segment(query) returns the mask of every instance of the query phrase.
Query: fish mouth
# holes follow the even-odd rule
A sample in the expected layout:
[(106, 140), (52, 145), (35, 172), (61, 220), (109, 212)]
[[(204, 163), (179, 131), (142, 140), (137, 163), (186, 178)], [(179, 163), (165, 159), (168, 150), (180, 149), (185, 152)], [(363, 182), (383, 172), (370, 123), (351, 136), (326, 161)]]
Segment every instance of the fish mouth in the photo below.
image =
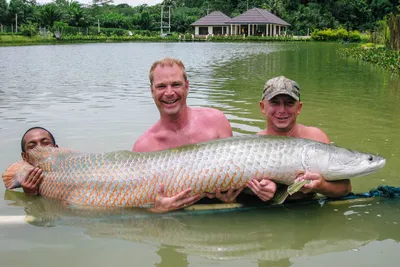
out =
[(330, 169), (331, 173), (337, 178), (333, 179), (326, 177), (325, 176), (326, 180), (331, 181), (346, 179), (364, 176), (371, 174), (376, 172), (384, 167), (386, 163), (386, 159), (382, 158), (381, 158), (371, 165), (357, 170), (357, 167), (360, 167), (360, 165), (356, 166), (353, 165), (354, 170), (355, 169), (350, 176), (347, 174), (340, 174), (340, 169)]

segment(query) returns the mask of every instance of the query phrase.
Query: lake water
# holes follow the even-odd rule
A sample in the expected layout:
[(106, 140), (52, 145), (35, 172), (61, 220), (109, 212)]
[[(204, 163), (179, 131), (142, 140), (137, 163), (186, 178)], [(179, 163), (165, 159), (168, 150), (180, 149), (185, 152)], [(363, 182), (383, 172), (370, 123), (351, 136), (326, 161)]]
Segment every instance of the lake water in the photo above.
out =
[[(120, 43), (116, 44), (87, 44), (10, 47), (0, 47), (0, 171), (20, 158), (20, 138), (28, 127), (39, 126), (47, 128), (54, 134), (59, 145), (89, 152), (102, 152), (132, 148), (134, 141), (158, 119), (159, 115), (150, 95), (147, 71), (155, 60), (168, 56), (180, 58), (186, 66), (190, 82), (189, 105), (214, 107), (223, 111), (231, 122), (235, 135), (252, 134), (266, 126), (258, 105), (265, 80), (282, 74), (299, 82), (304, 106), (298, 122), (319, 127), (325, 131), (333, 142), (341, 146), (380, 154), (388, 158), (385, 168), (377, 173), (352, 180), (354, 193), (365, 192), (382, 184), (400, 187), (398, 158), (400, 147), (400, 78), (370, 64), (338, 56), (337, 49), (345, 46), (337, 44), (297, 43)], [(101, 217), (70, 210), (60, 203), (25, 197), (20, 193), (0, 190), (0, 216), (25, 216), (29, 222), (0, 226), (0, 266), (108, 266), (112, 265), (157, 266), (197, 266), (206, 265), (237, 266), (349, 266), (368, 265), (397, 266), (397, 254), (400, 249), (400, 203), (394, 200), (377, 198), (324, 204), (294, 205), (214, 213), (182, 213), (150, 216), (127, 211)]]

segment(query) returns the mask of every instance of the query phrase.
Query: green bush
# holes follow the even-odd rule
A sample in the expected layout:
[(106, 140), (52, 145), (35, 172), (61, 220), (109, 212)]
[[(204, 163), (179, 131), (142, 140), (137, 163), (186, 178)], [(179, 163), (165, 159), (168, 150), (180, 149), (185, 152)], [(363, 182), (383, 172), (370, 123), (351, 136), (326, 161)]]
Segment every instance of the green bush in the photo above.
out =
[(361, 41), (361, 37), (359, 32), (356, 30), (357, 31), (352, 31), (350, 32), (348, 38), (349, 36), (349, 41), (352, 42), (359, 42)]
[(37, 23), (28, 22), (27, 24), (22, 24), (20, 27), (20, 32), (25, 36), (32, 37), (38, 35), (38, 27)]
[(361, 60), (373, 63), (392, 72), (400, 74), (400, 51), (396, 51), (390, 50), (386, 48), (382, 45), (378, 46), (370, 45), (372, 44), (368, 44), (361, 47), (343, 49), (339, 50), (339, 51), (342, 56), (355, 58)]
[(3, 35), (4, 36), (19, 35), (23, 35), (23, 33), (21, 32), (13, 33), (15, 32), (5, 32), (1, 33), (0, 31), (0, 36)]
[(317, 29), (312, 32), (311, 36), (313, 40), (320, 41), (338, 41), (361, 42), (361, 41), (365, 42), (370, 39), (370, 35), (369, 34), (365, 34), (361, 35), (358, 31), (352, 31), (348, 32), (348, 31), (342, 28), (340, 28), (335, 30), (331, 29), (319, 30)]
[(100, 31), (102, 33), (106, 36), (121, 36), (128, 35), (128, 31), (124, 29), (118, 28), (101, 28)]

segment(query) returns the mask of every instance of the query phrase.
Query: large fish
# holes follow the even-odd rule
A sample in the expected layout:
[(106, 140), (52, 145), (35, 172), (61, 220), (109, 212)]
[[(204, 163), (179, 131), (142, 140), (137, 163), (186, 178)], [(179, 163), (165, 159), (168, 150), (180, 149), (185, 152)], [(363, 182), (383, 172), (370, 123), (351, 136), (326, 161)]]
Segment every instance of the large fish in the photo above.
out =
[[(192, 188), (191, 194), (215, 192), (217, 188), (224, 190), (244, 187), (249, 179), (261, 179), (266, 177), (280, 184), (292, 185), (299, 173), (307, 171), (319, 173), (328, 181), (340, 180), (368, 174), (376, 171), (385, 165), (385, 159), (381, 156), (354, 151), (305, 139), (270, 136), (258, 136), (254, 135), (222, 139), (150, 153), (136, 153), (128, 151), (89, 154), (59, 148), (37, 147), (29, 153), (29, 161), (43, 170), (44, 177), (39, 190), (42, 196), (63, 200), (71, 204), (111, 207), (144, 207), (154, 203), (158, 186), (164, 183), (166, 196), (172, 196), (185, 189)], [(19, 187), (26, 174), (33, 167), (22, 161), (10, 166), (2, 176), (7, 189)]]

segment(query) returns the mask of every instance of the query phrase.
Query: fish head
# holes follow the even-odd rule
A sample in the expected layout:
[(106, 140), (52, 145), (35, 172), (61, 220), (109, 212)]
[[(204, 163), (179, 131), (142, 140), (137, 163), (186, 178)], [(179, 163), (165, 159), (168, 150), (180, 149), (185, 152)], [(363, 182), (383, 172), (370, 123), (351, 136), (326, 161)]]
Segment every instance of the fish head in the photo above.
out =
[(328, 163), (327, 167), (326, 174), (322, 174), (326, 180), (331, 181), (345, 179), (362, 176), (375, 172), (384, 167), (386, 163), (386, 159), (383, 157), (375, 154), (359, 152), (360, 151), (353, 150), (332, 146), (329, 155)]

